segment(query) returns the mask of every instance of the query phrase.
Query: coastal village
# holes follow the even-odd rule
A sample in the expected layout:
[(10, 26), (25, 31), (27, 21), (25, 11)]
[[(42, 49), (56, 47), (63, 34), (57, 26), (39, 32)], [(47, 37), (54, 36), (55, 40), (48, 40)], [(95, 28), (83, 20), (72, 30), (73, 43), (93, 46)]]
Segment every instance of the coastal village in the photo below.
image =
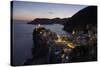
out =
[[(96, 8), (94, 7), (88, 7), (79, 12), (70, 19), (69, 22), (75, 22), (77, 23), (72, 23), (68, 24), (68, 21), (64, 26), (64, 30), (65, 30), (67, 34), (66, 35), (64, 34), (59, 34), (50, 30), (51, 29), (47, 29), (39, 24), (37, 25), (33, 31), (33, 42), (32, 53), (33, 57), (32, 58), (27, 60), (24, 64), (26, 65), (33, 64), (49, 64), (62, 63), (79, 62), (92, 61), (96, 61), (97, 59), (97, 27), (96, 22), (97, 22), (95, 15), (97, 14), (91, 14), (94, 16), (90, 16), (91, 20), (86, 20), (87, 18), (83, 15), (91, 15), (90, 11)], [(75, 17), (78, 17), (81, 16), (81, 20), (85, 22), (83, 23), (79, 23), (80, 21)], [(81, 13), (82, 11), (82, 15)], [(85, 13), (86, 12), (88, 13)]]
[[(96, 60), (96, 47), (97, 45), (95, 44), (97, 40), (96, 27), (94, 27), (86, 33), (83, 32), (85, 31), (77, 31), (77, 32), (73, 30), (73, 32), (72, 33), (68, 33), (66, 36), (62, 34), (60, 35), (56, 33), (51, 31), (48, 29), (46, 29), (39, 24), (34, 30), (33, 33), (33, 41), (34, 43), (32, 51), (34, 52), (32, 52), (33, 54), (33, 58), (37, 59), (45, 57), (47, 57), (49, 60), (46, 60), (46, 62), (48, 61), (48, 63), (65, 63), (72, 62), (87, 61)], [(76, 60), (75, 58), (76, 56)]]

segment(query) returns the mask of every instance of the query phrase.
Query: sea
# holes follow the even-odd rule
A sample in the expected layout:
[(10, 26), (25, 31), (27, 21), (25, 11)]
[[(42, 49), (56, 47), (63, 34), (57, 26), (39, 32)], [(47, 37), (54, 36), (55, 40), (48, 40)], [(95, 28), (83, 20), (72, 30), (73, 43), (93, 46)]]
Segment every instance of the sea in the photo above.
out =
[[(33, 43), (32, 38), (32, 34), (34, 29), (37, 25), (30, 24), (26, 24), (28, 23), (24, 21), (14, 21), (12, 22), (13, 26), (12, 29), (13, 27), (13, 32), (12, 30), (13, 34), (13, 45), (12, 43), (13, 47), (12, 46), (13, 53), (11, 57), (13, 58), (13, 65), (23, 65), (26, 60), (32, 57), (32, 53), (31, 52)], [(66, 34), (66, 32), (62, 30), (64, 26), (59, 24), (53, 24), (49, 25), (40, 25), (42, 26), (46, 28), (46, 29), (50, 29), (52, 31), (57, 33), (58, 34)]]

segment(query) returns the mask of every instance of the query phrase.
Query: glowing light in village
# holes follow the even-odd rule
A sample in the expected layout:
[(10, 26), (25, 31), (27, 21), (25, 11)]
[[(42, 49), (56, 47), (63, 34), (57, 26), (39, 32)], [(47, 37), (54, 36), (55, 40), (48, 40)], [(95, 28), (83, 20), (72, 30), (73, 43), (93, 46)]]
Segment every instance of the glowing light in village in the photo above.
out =
[(75, 46), (71, 43), (67, 43), (67, 46), (71, 48), (75, 48)]

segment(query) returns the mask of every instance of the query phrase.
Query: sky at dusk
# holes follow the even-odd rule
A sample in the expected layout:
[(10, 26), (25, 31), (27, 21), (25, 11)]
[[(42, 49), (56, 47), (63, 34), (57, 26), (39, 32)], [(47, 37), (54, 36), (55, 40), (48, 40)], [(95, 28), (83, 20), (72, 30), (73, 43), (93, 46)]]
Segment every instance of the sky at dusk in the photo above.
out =
[(13, 1), (13, 19), (16, 20), (32, 20), (36, 18), (54, 18), (58, 17), (61, 18), (66, 18), (70, 17), (80, 10), (88, 6), (84, 5), (77, 5), (65, 4), (61, 4), (47, 3), (32, 2), (17, 1)]

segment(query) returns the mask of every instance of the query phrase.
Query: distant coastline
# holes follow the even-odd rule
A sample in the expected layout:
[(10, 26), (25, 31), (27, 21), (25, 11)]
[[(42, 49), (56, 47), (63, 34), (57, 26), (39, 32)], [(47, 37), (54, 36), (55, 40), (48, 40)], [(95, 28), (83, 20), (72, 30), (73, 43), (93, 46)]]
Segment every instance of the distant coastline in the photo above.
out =
[(37, 18), (27, 23), (28, 24), (62, 24), (62, 25), (67, 22), (69, 18), (62, 18), (64, 19), (56, 18), (51, 19), (47, 18)]

